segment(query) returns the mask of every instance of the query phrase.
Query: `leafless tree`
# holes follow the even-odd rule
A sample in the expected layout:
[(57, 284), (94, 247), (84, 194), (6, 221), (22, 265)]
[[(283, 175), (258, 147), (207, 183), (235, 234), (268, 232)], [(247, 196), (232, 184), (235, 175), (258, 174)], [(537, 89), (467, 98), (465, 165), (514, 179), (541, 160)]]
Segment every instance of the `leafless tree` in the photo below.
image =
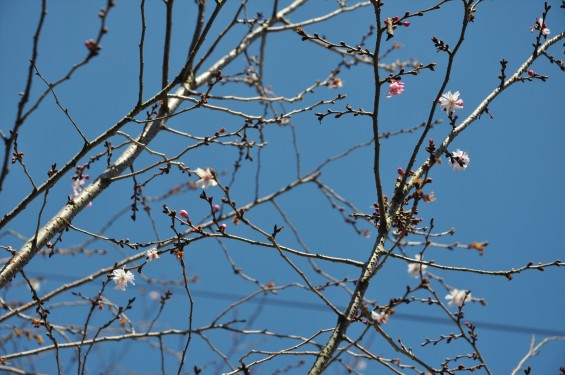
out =
[[(511, 280), (517, 274), (561, 267), (565, 262), (549, 259), (545, 263), (509, 264), (504, 270), (477, 269), (448, 261), (460, 251), (482, 254), (488, 242), (453, 243), (454, 230), (434, 228), (433, 215), (420, 215), (423, 205), (433, 206), (432, 177), (438, 168), (468, 169), (469, 156), (451, 144), (471, 127), (492, 117), (490, 108), (508, 87), (520, 84), (524, 95), (531, 95), (530, 83), (549, 79), (532, 68), (539, 61), (549, 62), (557, 75), (565, 70), (563, 62), (549, 53), (565, 38), (565, 32), (547, 26), (552, 15), (564, 11), (543, 3), (531, 26), (532, 53), (511, 72), (504, 58), (490, 92), (462, 119), (459, 110), (472, 108), (450, 82), (462, 47), (484, 5), (481, 0), (414, 2), (399, 16), (380, 1), (287, 1), (207, 0), (124, 3), (108, 0), (98, 14), (100, 25), (95, 37), (84, 42), (85, 56), (58, 78), (46, 73), (41, 50), (44, 30), (50, 18), (47, 0), (42, 0), (25, 84), (13, 124), (1, 126), (4, 149), (0, 174), (0, 192), (17, 185), (19, 196), (2, 197), (5, 208), (0, 223), (3, 256), (0, 276), (1, 334), (0, 369), (12, 373), (119, 373), (147, 370), (164, 373), (321, 373), (330, 368), (348, 373), (445, 374), (475, 371), (493, 373), (477, 341), (477, 326), (463, 317), (470, 303), (486, 304), (470, 290), (451, 286), (450, 277), (457, 272)], [(81, 79), (98, 80), (96, 64), (106, 59), (114, 65), (104, 46), (115, 38), (112, 24), (136, 29), (137, 60), (114, 86), (132, 106), (116, 108), (106, 94), (80, 86)], [(395, 56), (402, 48), (397, 35), (410, 32), (419, 22), (457, 7), (458, 29), (443, 37), (430, 29), (429, 46), (439, 62)], [(451, 333), (397, 338), (387, 328), (411, 304), (431, 311), (451, 324)], [(384, 108), (397, 100), (424, 75), (433, 75), (434, 85), (419, 122), (392, 121)], [(55, 161), (27, 145), (37, 123), (53, 127), (53, 142), (45, 140), (42, 149), (63, 148), (68, 159)], [(355, 15), (369, 23), (339, 26), (364, 31), (354, 40), (336, 40), (328, 29)], [(382, 145), (399, 139), (411, 145), (398, 166), (386, 164)], [(88, 116), (97, 116), (111, 106), (121, 119), (95, 128), (86, 125)], [(317, 304), (313, 311), (293, 310), (285, 319), (275, 303), (294, 299), (297, 305)], [(343, 129), (330, 128), (342, 121), (371, 130), (363, 142)], [(367, 82), (364, 92), (349, 92), (345, 75)], [(381, 288), (391, 283), (387, 269), (403, 268), (394, 288)], [(36, 115), (47, 106), (65, 119), (51, 120)], [(74, 109), (66, 103), (79, 92), (87, 105)], [(358, 184), (370, 184), (373, 196), (357, 198)], [(517, 366), (515, 373), (549, 340), (542, 341)], [(358, 166), (354, 155), (364, 154), (371, 163)], [(448, 249), (456, 251), (431, 256), (431, 249)], [(312, 329), (296, 333), (304, 321)], [(317, 66), (313, 55), (330, 62)], [(335, 219), (342, 224), (340, 232), (335, 234)], [(371, 202), (372, 207), (357, 207), (358, 202)], [(36, 269), (47, 271), (39, 277), (33, 276)], [(223, 302), (207, 303), (212, 295)], [(164, 19), (157, 22), (156, 6)], [(411, 348), (415, 342), (428, 351)], [(371, 107), (361, 108), (362, 97)], [(201, 287), (208, 295), (195, 293)]]

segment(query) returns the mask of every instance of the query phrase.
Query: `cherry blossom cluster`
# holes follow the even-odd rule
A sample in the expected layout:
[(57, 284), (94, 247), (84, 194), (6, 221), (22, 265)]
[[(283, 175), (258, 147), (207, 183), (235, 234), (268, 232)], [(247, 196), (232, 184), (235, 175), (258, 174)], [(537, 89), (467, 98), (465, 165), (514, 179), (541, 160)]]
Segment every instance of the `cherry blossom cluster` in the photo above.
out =
[(448, 162), (449, 165), (452, 166), (455, 172), (458, 172), (462, 170), (465, 170), (470, 162), (470, 159), (467, 153), (467, 152), (462, 151), (458, 148), (454, 153), (450, 154), (450, 156)]
[(547, 26), (542, 18), (539, 18), (535, 20), (535, 22), (534, 26), (530, 27), (530, 31), (533, 32), (537, 30), (541, 30), (542, 35), (546, 36), (550, 34), (551, 31), (550, 30)]

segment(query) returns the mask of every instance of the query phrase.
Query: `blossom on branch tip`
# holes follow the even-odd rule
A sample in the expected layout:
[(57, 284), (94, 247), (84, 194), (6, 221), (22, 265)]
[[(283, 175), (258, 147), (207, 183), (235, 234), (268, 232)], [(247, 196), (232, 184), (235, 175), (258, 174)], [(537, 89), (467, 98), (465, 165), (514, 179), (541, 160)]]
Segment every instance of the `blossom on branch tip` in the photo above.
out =
[(156, 249), (157, 248), (152, 248), (148, 250), (147, 249), (146, 256), (147, 260), (150, 262), (155, 259), (159, 259), (160, 258), (159, 254)]
[(532, 32), (536, 30), (541, 30), (542, 34), (545, 36), (549, 35), (550, 34), (550, 30), (547, 26), (542, 18), (539, 18), (535, 20), (535, 25), (531, 27), (530, 28), (531, 33)]
[(404, 88), (405, 84), (402, 82), (397, 80), (393, 80), (389, 87), (389, 90), (387, 96), (386, 94), (386, 98), (390, 98), (393, 96), (402, 94), (404, 92)]
[(179, 215), (187, 220), (189, 219), (189, 216), (186, 210), (180, 210), (179, 213)]
[(114, 289), (118, 290), (125, 291), (128, 282), (134, 285), (134, 274), (130, 271), (125, 271), (125, 269), (117, 269), (112, 272), (112, 278), (114, 281), (116, 285)]
[(214, 178), (213, 174), (213, 170), (210, 168), (206, 168), (205, 170), (200, 168), (195, 169), (197, 170), (191, 171), (201, 178), (199, 180), (195, 182), (195, 184), (196, 188), (201, 189), (199, 188), (205, 189), (211, 186), (213, 186), (212, 187), (217, 185), (217, 183)]
[(467, 153), (462, 151), (458, 149), (453, 153), (452, 152), (451, 156), (448, 161), (448, 164), (453, 167), (454, 171), (457, 172), (462, 171), (460, 170), (465, 170), (470, 162), (470, 159)]
[(459, 307), (463, 306), (464, 303), (469, 301), (473, 298), (471, 298), (471, 293), (467, 291), (464, 290), (452, 289), (449, 294), (444, 298), (450, 301), (447, 303), (451, 306), (455, 306)]
[[(411, 277), (415, 278), (419, 278), (420, 276), (428, 266), (423, 264), (417, 263), (409, 263), (408, 266), (408, 272)], [(415, 256), (415, 260), (419, 261), (421, 260), (421, 256), (420, 254), (416, 254)]]
[(446, 111), (449, 115), (453, 114), (457, 110), (463, 108), (463, 100), (459, 98), (460, 94), (459, 91), (453, 92), (449, 91), (441, 96), (438, 101), (441, 105), (442, 110)]

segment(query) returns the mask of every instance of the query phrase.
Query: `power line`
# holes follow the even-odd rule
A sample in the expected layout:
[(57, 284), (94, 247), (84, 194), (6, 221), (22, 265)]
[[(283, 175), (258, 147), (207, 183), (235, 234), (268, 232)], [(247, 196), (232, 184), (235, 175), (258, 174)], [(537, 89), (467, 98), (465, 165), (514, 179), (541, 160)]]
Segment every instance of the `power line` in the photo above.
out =
[[(565, 336), (565, 331), (561, 330), (527, 326), (524, 326), (473, 320), (474, 324), (481, 329), (533, 335), (531, 334), (546, 336)], [(268, 305), (284, 307), (294, 309), (319, 311), (326, 306), (320, 303), (281, 299), (268, 299), (264, 300), (252, 299), (246, 302), (256, 304), (263, 303)], [(413, 314), (398, 312), (394, 312), (394, 319), (421, 323), (436, 324), (452, 324), (451, 319), (440, 317), (427, 316), (419, 314)], [(233, 293), (200, 290), (191, 288), (191, 293), (195, 296), (216, 300), (227, 300), (231, 301), (245, 299), (247, 295), (241, 295)], [(50, 279), (58, 279), (64, 281), (76, 280), (72, 276), (68, 276), (41, 272), (28, 272), (38, 277), (44, 277)], [(336, 306), (339, 309), (343, 311), (344, 307)], [(180, 288), (177, 286), (171, 286), (174, 288)]]
[[(545, 336), (565, 336), (565, 331), (535, 327), (531, 327), (497, 323), (493, 323), (473, 320), (473, 324), (482, 329), (527, 334), (533, 334)], [(294, 309), (319, 311), (326, 306), (320, 303), (294, 301), (296, 300), (274, 299), (270, 299), (262, 301), (253, 299), (246, 302), (256, 303), (254, 304), (262, 303)], [(420, 314), (414, 314), (395, 312), (394, 319), (423, 323), (438, 324), (452, 324), (451, 320), (447, 318), (429, 316), (425, 316)], [(196, 290), (190, 289), (193, 295), (211, 299), (222, 300), (240, 300), (247, 296), (221, 292)], [(343, 311), (345, 307), (339, 306), (335, 306), (339, 309)]]

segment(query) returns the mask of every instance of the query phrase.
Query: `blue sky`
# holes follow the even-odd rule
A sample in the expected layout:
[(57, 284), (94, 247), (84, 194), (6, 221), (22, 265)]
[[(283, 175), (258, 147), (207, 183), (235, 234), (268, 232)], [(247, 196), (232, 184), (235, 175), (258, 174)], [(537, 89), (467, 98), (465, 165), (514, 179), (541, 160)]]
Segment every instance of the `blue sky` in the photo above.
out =
[[(541, 58), (532, 67), (537, 73), (549, 76), (549, 80), (520, 83), (501, 94), (489, 108), (494, 118), (485, 115), (462, 134), (450, 147), (468, 151), (472, 162), (464, 172), (454, 173), (445, 161), (431, 171), (436, 202), (421, 206), (419, 214), (427, 224), (433, 217), (437, 233), (456, 228), (454, 235), (437, 239), (442, 243), (490, 242), (483, 256), (468, 250), (430, 249), (425, 255), (440, 264), (490, 270), (503, 270), (564, 259), (565, 159), (563, 72)], [(517, 274), (513, 279), (433, 270), (452, 287), (472, 290), (472, 295), (487, 300), (486, 307), (477, 303), (466, 306), (464, 319), (478, 323), (479, 347), (494, 373), (508, 373), (526, 352), (533, 332), (539, 340), (550, 332), (564, 335), (565, 275), (557, 267)], [(108, 33), (102, 41), (102, 52), (56, 91), (59, 98), (89, 139), (95, 137), (127, 114), (137, 99), (139, 24), (139, 4), (119, 1), (108, 17)], [(543, 1), (490, 1), (483, 1), (457, 58), (447, 90), (459, 91), (466, 104), (459, 114), (462, 120), (497, 86), (501, 59), (508, 60), (507, 73), (512, 74), (531, 53), (534, 36), (529, 29), (543, 10)], [(404, 77), (406, 93), (389, 99), (381, 98), (381, 131), (408, 129), (426, 120), (446, 65), (446, 56), (436, 52), (430, 39), (434, 35), (453, 45), (462, 14), (460, 1), (446, 3), (440, 12), (412, 19), (410, 27), (397, 30), (394, 40), (404, 46), (387, 57), (384, 62), (414, 58), (424, 63), (437, 62), (436, 72), (425, 71), (417, 76)], [(372, 72), (368, 66), (356, 66), (339, 73), (345, 85), (337, 91), (319, 87), (301, 103), (285, 104), (285, 112), (345, 94), (346, 100), (292, 117), (304, 175), (328, 158), (371, 139), (370, 119), (350, 116), (318, 122), (314, 112), (344, 109), (345, 103), (370, 111), (373, 98)], [(311, 251), (366, 261), (376, 232), (368, 239), (355, 234), (312, 183), (277, 200)], [(48, 14), (39, 49), (38, 69), (47, 80), (54, 82), (85, 56), (84, 40), (96, 37), (102, 1), (59, 1), (48, 3)], [(4, 52), (0, 64), (0, 130), (7, 134), (15, 119), (19, 94), (23, 90), (39, 8), (38, 1), (4, 1), (0, 3), (0, 43)], [(264, 81), (277, 95), (290, 96), (327, 76), (339, 63), (340, 56), (301, 40), (291, 31), (274, 34), (267, 42)], [(218, 242), (210, 240), (192, 244), (186, 258), (189, 276), (199, 275), (193, 286), (195, 326), (203, 325), (236, 299), (258, 289), (235, 275)], [(41, 183), (52, 163), (62, 165), (81, 148), (80, 139), (52, 98), (48, 97), (22, 128), (19, 138), (29, 172)], [(335, 325), (335, 316), (301, 287), (290, 287), (238, 309), (230, 318), (248, 317), (261, 310), (251, 327), (308, 336)], [(29, 265), (28, 276), (42, 279), (42, 294), (134, 254), (102, 240), (88, 245), (88, 250), (106, 255), (37, 257)], [(443, 321), (428, 322), (428, 318), (443, 317), (437, 309), (416, 303), (401, 306), (385, 327), (392, 337), (401, 339), (434, 365), (457, 350), (456, 344), (421, 348), (424, 338), (450, 334), (455, 328)], [(321, 180), (367, 214), (376, 199), (372, 169), (372, 147), (365, 147), (323, 169)], [(268, 194), (295, 180), (297, 173), (291, 127), (266, 126), (267, 145), (261, 153), (259, 196)], [(227, 240), (223, 243), (239, 267), (256, 280), (284, 285), (302, 281), (277, 254)], [(146, 345), (101, 347), (90, 362), (91, 370), (103, 370), (114, 361), (117, 373), (127, 368), (140, 374), (159, 373), (158, 355)], [(164, 9), (161, 1), (148, 1), (145, 58), (145, 100), (160, 88)], [(72, 222), (87, 231), (97, 231), (118, 211), (129, 206), (132, 182), (128, 180), (116, 183)], [(334, 40), (357, 44), (373, 20), (368, 7), (304, 29)], [(243, 125), (243, 120), (201, 109), (169, 120), (170, 127), (199, 136), (210, 135), (223, 126), (232, 132)], [(377, 276), (366, 297), (384, 304), (418, 282), (408, 277), (404, 263), (392, 258)], [(383, 140), (381, 160), (384, 193), (391, 196), (398, 167), (405, 167), (417, 135), (409, 134)], [(182, 160), (192, 168), (210, 166), (221, 172), (221, 183), (228, 184), (238, 152), (233, 148), (207, 147), (188, 153)], [(170, 72), (182, 66), (192, 29), (193, 3), (176, 1)], [(172, 236), (160, 212), (162, 204), (188, 211), (195, 222), (207, 215), (207, 208), (193, 190), (154, 203), (151, 209), (163, 238)], [(124, 294), (110, 289), (106, 297), (123, 306), (133, 296), (139, 297), (132, 318), (154, 317), (157, 302), (141, 297), (154, 290), (162, 293), (166, 288), (138, 279)], [(127, 210), (105, 234), (139, 242), (156, 240), (149, 220), (143, 215), (133, 224)], [(10, 228), (26, 237), (32, 236), (41, 204), (40, 198), (1, 231), (0, 244), (18, 249), (23, 241), (5, 231)], [(13, 166), (0, 197), (0, 212), (7, 213), (32, 188), (19, 167)], [(253, 200), (259, 156), (254, 152), (254, 162), (244, 161), (230, 192), (239, 205)], [(171, 287), (176, 296), (166, 308), (158, 328), (186, 328), (187, 299), (181, 288)], [(530, 363), (537, 373), (554, 373), (564, 364), (565, 342), (547, 345)], [(196, 337), (187, 358), (187, 373), (195, 365), (205, 366), (204, 374), (219, 371), (218, 358)], [(166, 280), (180, 279), (178, 262), (170, 255), (143, 268), (148, 277)], [(43, 222), (65, 204), (71, 188), (71, 174), (49, 192)], [(268, 231), (285, 223), (271, 204), (250, 212), (248, 218)], [(147, 185), (144, 194), (158, 197), (173, 186), (187, 183), (187, 175), (174, 172)], [(150, 146), (158, 152), (173, 154), (185, 148), (188, 140), (162, 133)], [(386, 1), (384, 16), (393, 16), (435, 4), (429, 1)], [(85, 307), (53, 308), (52, 321), (84, 324)], [(336, 2), (317, 0), (289, 17), (294, 22), (334, 9)], [(282, 342), (249, 337), (237, 342), (243, 352), (251, 348), (280, 350)], [(552, 37), (561, 31), (565, 16), (555, 0), (547, 22)], [(30, 371), (53, 372), (53, 357), (45, 355), (23, 366)], [(214, 61), (244, 35), (246, 28), (241, 26), (220, 45), (209, 61)], [(357, 269), (322, 263), (324, 269), (339, 278), (358, 278)], [(214, 94), (255, 95), (251, 89), (230, 83), (214, 88)], [(446, 114), (436, 110), (435, 118), (444, 120), (429, 134), (439, 143), (449, 132)], [(369, 335), (368, 345), (383, 357), (397, 357), (380, 338)], [(7, 301), (30, 300), (29, 290), (17, 287), (0, 292)], [(338, 307), (346, 306), (348, 299), (343, 290), (329, 288), (326, 293)], [(243, 72), (249, 64), (240, 58), (222, 71), (225, 77)], [(300, 248), (288, 226), (277, 238), (284, 245)], [(86, 236), (69, 231), (61, 245), (70, 247), (86, 240)], [(271, 13), (271, 2), (252, 2), (248, 12)], [(245, 227), (227, 222), (229, 232), (239, 236), (256, 236)], [(210, 338), (226, 351), (230, 345), (223, 332), (210, 332)], [(270, 373), (296, 360), (267, 363), (259, 373)], [(236, 2), (229, 1), (219, 20), (223, 26), (232, 13)], [(235, 103), (234, 108), (261, 115), (262, 107)], [(99, 289), (100, 280), (75, 292), (90, 295)], [(36, 79), (31, 96), (36, 98), (46, 87)], [(142, 127), (132, 123), (123, 130), (135, 137)], [(106, 167), (104, 162), (94, 164), (90, 173), (94, 177)], [(154, 159), (145, 155), (135, 163), (139, 170)], [(549, 52), (558, 59), (563, 57), (559, 42)], [(166, 341), (173, 350), (184, 342), (177, 338)], [(68, 293), (51, 303), (78, 300)], [(305, 260), (292, 258), (300, 266), (312, 273)], [(383, 370), (370, 363), (365, 374)], [(126, 138), (115, 136), (111, 143), (120, 145)], [(218, 202), (220, 190), (207, 190)], [(439, 284), (432, 285), (442, 297), (446, 294)], [(411, 257), (421, 248), (406, 248)], [(167, 365), (175, 368), (173, 357), (167, 357)], [(132, 360), (141, 352), (148, 360)], [(3, 348), (0, 355), (13, 352), (14, 348)], [(215, 36), (224, 26), (216, 27), (210, 35)], [(313, 282), (325, 281), (316, 275), (311, 275)], [(329, 372), (344, 373), (342, 367)], [(109, 315), (99, 317), (101, 325)]]

